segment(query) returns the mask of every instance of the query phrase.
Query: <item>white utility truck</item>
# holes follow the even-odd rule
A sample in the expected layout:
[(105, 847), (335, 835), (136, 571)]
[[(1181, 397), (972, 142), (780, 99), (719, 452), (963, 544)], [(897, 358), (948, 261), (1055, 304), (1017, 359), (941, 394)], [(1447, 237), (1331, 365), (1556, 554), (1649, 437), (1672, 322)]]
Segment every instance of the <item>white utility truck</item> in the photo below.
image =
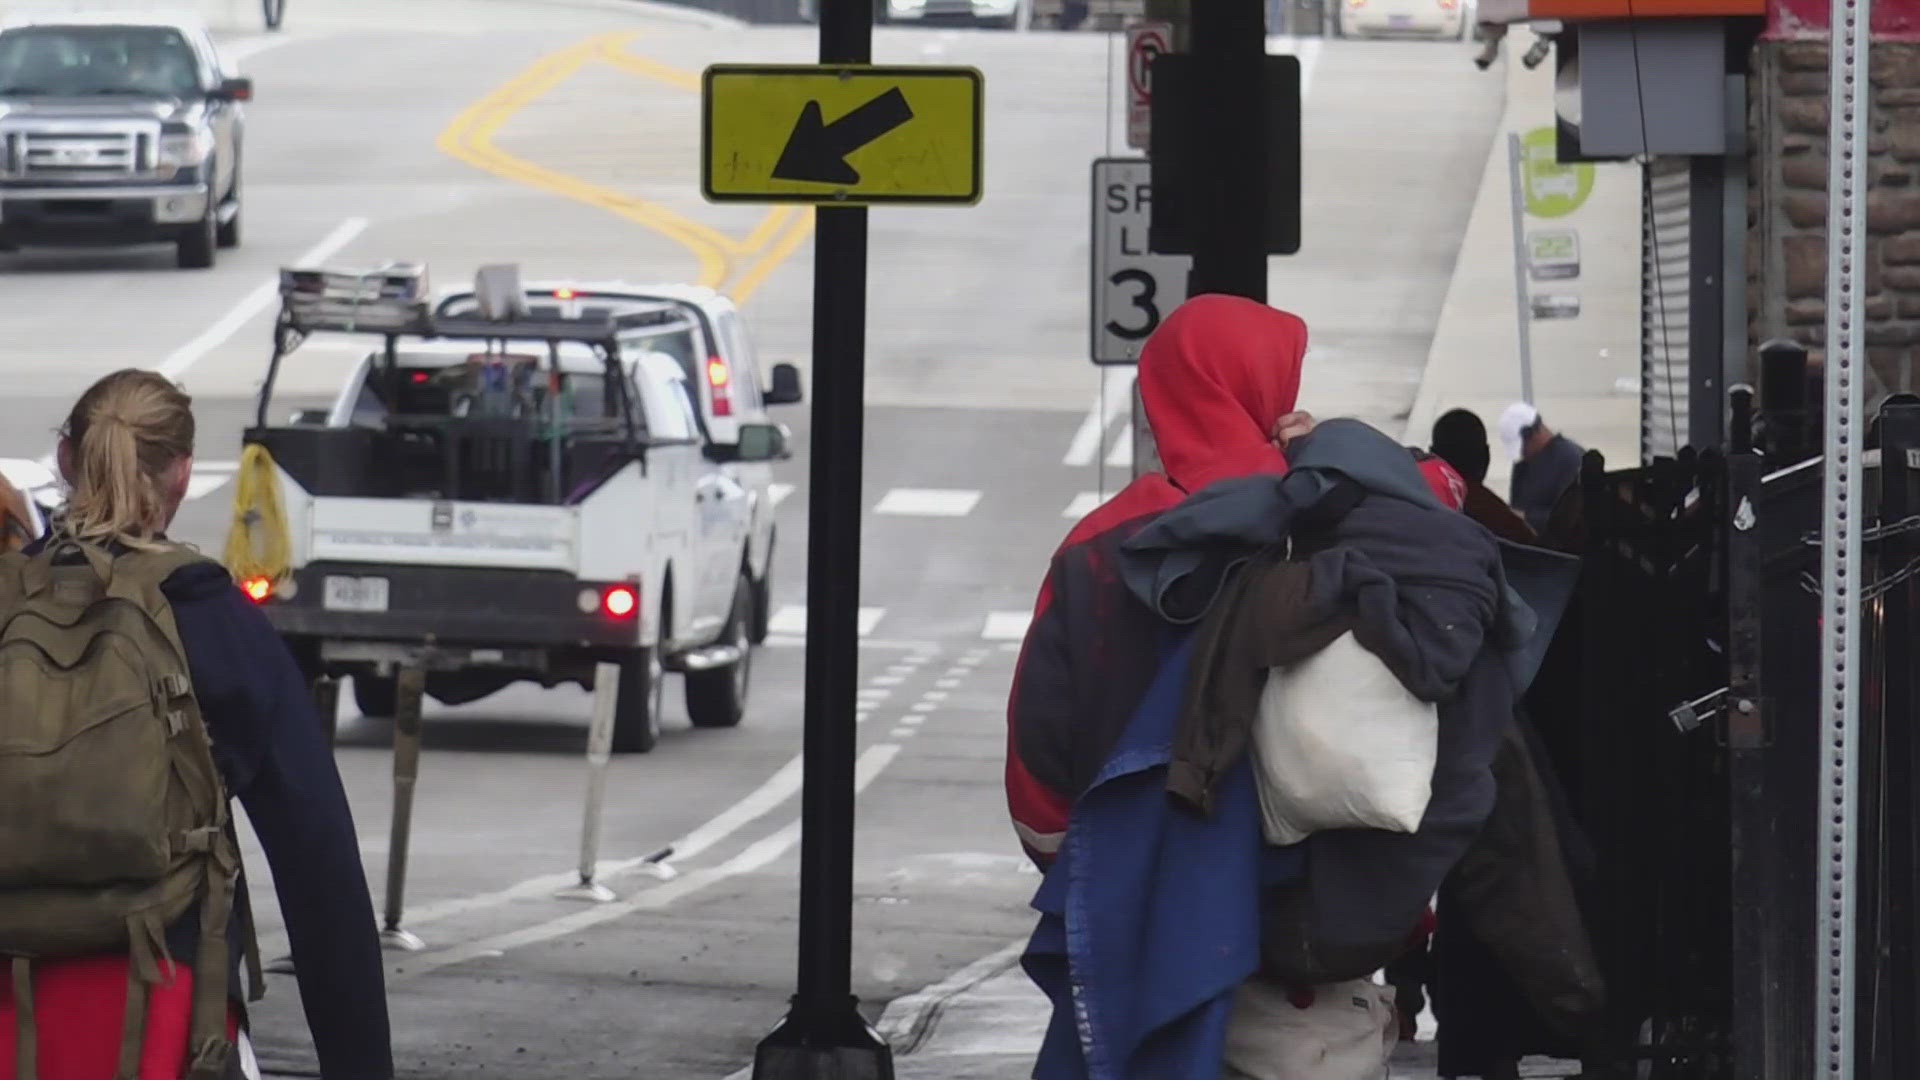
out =
[[(426, 694), (450, 705), (475, 700), (515, 682), (591, 685), (596, 662), (620, 666), (614, 750), (647, 752), (658, 739), (665, 672), (685, 672), (686, 709), (696, 727), (730, 727), (743, 717), (751, 667), (757, 585), (749, 550), (753, 506), (770, 501), (736, 474), (789, 456), (783, 426), (742, 419), (724, 444), (709, 437), (688, 372), (673, 356), (641, 345), (648, 329), (683, 325), (687, 316), (675, 304), (636, 302), (558, 312), (530, 305), (513, 267), (486, 268), (467, 304), (435, 312), (421, 266), (395, 266), (369, 274), (283, 270), (275, 354), (261, 389), (255, 426), (246, 432), (237, 512), (252, 535), (284, 543), (283, 567), (244, 581), (314, 679), (350, 676), (363, 713), (392, 716), (400, 668), (424, 669)], [(275, 380), (286, 357), (314, 331), (374, 335), (330, 410), (300, 413), (286, 426), (268, 425)]]

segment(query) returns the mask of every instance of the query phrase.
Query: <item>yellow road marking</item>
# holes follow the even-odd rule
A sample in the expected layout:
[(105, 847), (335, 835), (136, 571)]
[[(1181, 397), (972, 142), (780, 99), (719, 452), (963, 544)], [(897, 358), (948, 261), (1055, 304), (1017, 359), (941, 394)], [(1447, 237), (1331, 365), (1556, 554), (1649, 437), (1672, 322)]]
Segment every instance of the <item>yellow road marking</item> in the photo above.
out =
[(729, 291), (736, 303), (743, 304), (760, 286), (776, 267), (791, 255), (811, 234), (814, 224), (814, 209), (807, 207), (799, 211), (795, 223), (770, 250), (743, 273)]
[[(634, 74), (683, 89), (699, 91), (700, 76), (632, 53), (624, 48), (638, 33), (625, 31), (601, 35), (544, 57), (464, 110), (441, 132), (436, 145), (445, 153), (495, 175), (598, 207), (671, 238), (693, 253), (700, 264), (699, 284), (718, 289), (738, 268), (740, 272), (729, 292), (737, 302), (744, 302), (812, 232), (813, 212), (788, 206), (771, 208), (744, 241), (658, 204), (506, 153), (492, 140), (511, 118), (592, 62), (605, 62)], [(756, 256), (745, 266), (736, 268), (734, 258)]]

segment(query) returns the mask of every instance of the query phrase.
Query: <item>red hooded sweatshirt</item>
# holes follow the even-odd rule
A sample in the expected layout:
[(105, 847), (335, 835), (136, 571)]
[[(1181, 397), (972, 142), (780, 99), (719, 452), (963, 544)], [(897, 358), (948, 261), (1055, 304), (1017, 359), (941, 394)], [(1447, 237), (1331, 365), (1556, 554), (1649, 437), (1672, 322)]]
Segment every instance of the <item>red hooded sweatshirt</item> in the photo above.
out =
[[(1204, 294), (1174, 311), (1145, 345), (1137, 372), (1143, 401), (1165, 472), (1142, 476), (1074, 526), (1052, 560), (1017, 667), (1009, 705), (1009, 745), (1005, 782), (1013, 822), (1028, 853), (1043, 867), (1050, 863), (1066, 831), (1070, 806), (1107, 757), (1157, 671), (1160, 623), (1129, 591), (1117, 572), (1121, 545), (1156, 515), (1216, 481), (1261, 473), (1285, 473), (1288, 463), (1269, 435), (1278, 418), (1295, 410), (1308, 334), (1301, 318), (1243, 298)], [(1458, 477), (1422, 464), (1441, 500), (1457, 508)]]

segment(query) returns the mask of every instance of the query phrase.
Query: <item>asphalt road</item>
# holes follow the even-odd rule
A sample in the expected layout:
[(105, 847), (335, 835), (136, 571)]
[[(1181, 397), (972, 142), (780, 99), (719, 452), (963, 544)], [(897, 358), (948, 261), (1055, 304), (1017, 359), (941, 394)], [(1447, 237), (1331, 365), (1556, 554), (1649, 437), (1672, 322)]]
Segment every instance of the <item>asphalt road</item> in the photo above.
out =
[[(528, 276), (706, 281), (742, 297), (763, 358), (810, 363), (811, 221), (806, 212), (707, 206), (697, 194), (697, 71), (713, 60), (803, 61), (814, 49), (806, 30), (717, 28), (643, 9), (512, 0), (292, 0), (286, 35), (263, 40), (248, 6), (219, 0), (207, 8), (258, 84), (245, 153), (246, 245), (208, 272), (175, 271), (168, 251), (31, 252), (0, 258), (0, 456), (40, 457), (74, 395), (115, 367), (168, 365), (200, 403), (200, 475), (177, 532), (217, 552), (225, 529), (231, 464), (268, 354), (267, 286), (277, 266), (319, 256), (350, 265), (424, 259), (439, 284), (465, 281), (482, 262), (519, 261)], [(976, 64), (988, 78), (987, 197), (975, 208), (873, 212), (867, 450), (860, 812), (854, 984), (872, 1012), (1023, 935), (1031, 887), (1002, 811), (1003, 707), (1014, 647), (1046, 558), (1074, 511), (1125, 479), (1123, 376), (1100, 380), (1086, 360), (1088, 160), (1125, 149), (1111, 106), (1114, 45), (1104, 36), (901, 29), (878, 34), (877, 60)], [(549, 898), (574, 865), (584, 784), (585, 694), (516, 689), (459, 709), (431, 709), (415, 819), (408, 923), (431, 948), (392, 959), (390, 988), (399, 1063), (407, 1077), (724, 1077), (751, 1060), (752, 1045), (782, 1014), (793, 985), (804, 564), (807, 413), (783, 415), (796, 432), (775, 582), (779, 634), (758, 659), (749, 718), (737, 731), (692, 732), (674, 703), (660, 748), (613, 764), (602, 851), (621, 902), (603, 907)], [(1500, 105), (1496, 81), (1475, 72), (1459, 44), (1306, 43), (1306, 237), (1299, 256), (1273, 262), (1273, 299), (1315, 327), (1304, 406), (1388, 423), (1409, 408)], [(388, 728), (344, 710), (340, 754), (379, 901), (390, 807)], [(261, 1058), (272, 1071), (314, 1075), (293, 981), (279, 976), (257, 1014)], [(291, 358), (275, 414), (333, 393), (351, 354), (319, 342)], [(249, 859), (269, 954), (283, 950), (262, 857)], [(677, 878), (662, 881), (629, 864), (675, 841)]]

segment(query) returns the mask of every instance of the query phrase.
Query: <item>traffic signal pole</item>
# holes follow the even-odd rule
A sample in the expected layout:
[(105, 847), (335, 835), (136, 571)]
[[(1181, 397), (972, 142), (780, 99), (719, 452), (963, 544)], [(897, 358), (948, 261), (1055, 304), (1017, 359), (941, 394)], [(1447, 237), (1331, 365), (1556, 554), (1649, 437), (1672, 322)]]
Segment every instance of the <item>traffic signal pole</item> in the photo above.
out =
[(1267, 300), (1267, 208), (1270, 179), (1266, 85), (1263, 73), (1266, 33), (1264, 0), (1201, 0), (1190, 5), (1189, 49), (1198, 69), (1209, 76), (1198, 81), (1188, 118), (1195, 134), (1195, 211), (1190, 295), (1221, 293), (1243, 296), (1263, 303)]

